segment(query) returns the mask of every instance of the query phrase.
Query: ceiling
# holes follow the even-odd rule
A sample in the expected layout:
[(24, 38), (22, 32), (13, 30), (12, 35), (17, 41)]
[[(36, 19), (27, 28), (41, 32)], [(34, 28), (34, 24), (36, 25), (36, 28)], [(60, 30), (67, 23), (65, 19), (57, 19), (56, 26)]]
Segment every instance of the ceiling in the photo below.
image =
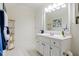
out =
[(27, 6), (35, 9), (44, 7), (48, 5), (50, 3), (5, 3), (9, 6), (12, 6), (13, 7), (17, 5), (20, 6), (25, 6), (26, 7)]

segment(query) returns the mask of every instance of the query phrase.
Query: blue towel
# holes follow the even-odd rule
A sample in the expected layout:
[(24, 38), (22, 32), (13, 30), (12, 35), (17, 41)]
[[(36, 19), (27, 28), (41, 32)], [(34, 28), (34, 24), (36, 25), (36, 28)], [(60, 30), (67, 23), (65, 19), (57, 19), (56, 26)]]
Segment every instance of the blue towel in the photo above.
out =
[(0, 33), (0, 56), (4, 55), (3, 54), (3, 52), (2, 43), (1, 32)]
[(4, 15), (4, 11), (2, 10), (0, 10), (0, 23), (1, 31), (2, 43), (3, 50), (7, 49), (6, 48), (7, 43), (5, 39), (4, 32), (4, 24), (5, 26), (4, 21), (5, 23)]

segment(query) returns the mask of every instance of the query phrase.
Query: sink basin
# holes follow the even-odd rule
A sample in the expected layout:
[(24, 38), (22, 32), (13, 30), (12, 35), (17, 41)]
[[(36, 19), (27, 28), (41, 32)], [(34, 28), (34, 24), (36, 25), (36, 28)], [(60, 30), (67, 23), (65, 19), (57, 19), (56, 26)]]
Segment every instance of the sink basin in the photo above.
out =
[(60, 40), (72, 38), (71, 36), (67, 36), (57, 35), (51, 35), (47, 33), (42, 33), (44, 34), (39, 33), (36, 35), (47, 37), (56, 39), (60, 39)]

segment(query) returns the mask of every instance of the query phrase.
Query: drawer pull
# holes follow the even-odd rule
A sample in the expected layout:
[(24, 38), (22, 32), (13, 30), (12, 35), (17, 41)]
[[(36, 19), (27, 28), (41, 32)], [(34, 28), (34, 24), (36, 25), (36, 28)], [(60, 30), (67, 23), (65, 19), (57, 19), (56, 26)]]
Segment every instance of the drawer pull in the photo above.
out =
[(46, 46), (44, 45), (46, 44), (42, 43), (43, 46)]
[(42, 45), (44, 45), (43, 42)]
[(52, 47), (49, 48), (52, 49)]
[(53, 43), (56, 44), (56, 42)]

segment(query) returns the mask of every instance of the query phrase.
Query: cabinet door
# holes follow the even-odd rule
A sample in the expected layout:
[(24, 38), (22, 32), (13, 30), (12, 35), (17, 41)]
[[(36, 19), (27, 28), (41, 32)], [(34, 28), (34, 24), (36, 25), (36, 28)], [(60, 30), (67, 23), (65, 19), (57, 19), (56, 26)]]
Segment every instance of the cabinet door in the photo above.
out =
[(51, 56), (60, 56), (60, 48), (53, 46), (51, 46)]
[(50, 56), (50, 45), (45, 43), (44, 44), (44, 56)]
[(43, 42), (40, 41), (39, 46), (39, 51), (43, 56), (44, 54), (44, 50), (43, 52), (44, 48)]
[(44, 48), (44, 45), (42, 41), (37, 41), (37, 49), (40, 54), (44, 55), (44, 50), (43, 52)]
[(36, 41), (36, 48), (38, 52), (40, 47), (40, 42), (38, 41)]

